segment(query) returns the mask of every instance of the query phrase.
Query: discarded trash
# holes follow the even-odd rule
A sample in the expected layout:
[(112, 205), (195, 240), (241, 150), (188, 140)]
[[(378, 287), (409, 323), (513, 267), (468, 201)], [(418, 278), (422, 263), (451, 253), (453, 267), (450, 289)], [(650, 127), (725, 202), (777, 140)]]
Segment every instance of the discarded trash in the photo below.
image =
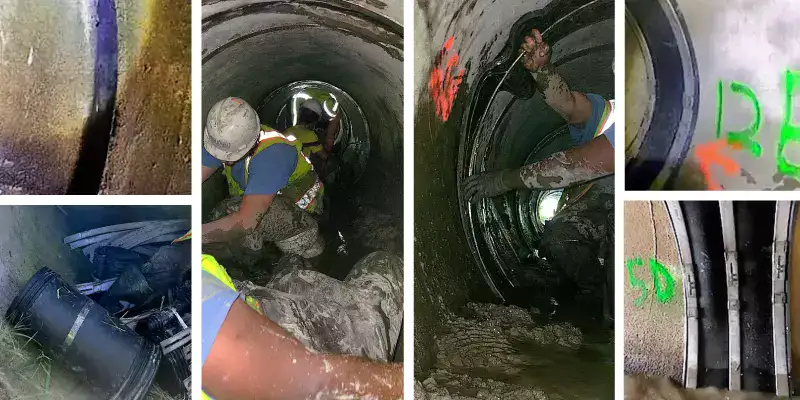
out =
[(146, 340), (75, 288), (67, 284), (52, 270), (43, 268), (33, 276), (14, 300), (5, 317), (12, 326), (19, 326), (21, 331), (31, 337), (42, 346), (45, 352), (61, 362), (85, 381), (92, 383), (92, 388), (101, 398), (142, 399), (153, 383), (162, 354), (158, 346)]

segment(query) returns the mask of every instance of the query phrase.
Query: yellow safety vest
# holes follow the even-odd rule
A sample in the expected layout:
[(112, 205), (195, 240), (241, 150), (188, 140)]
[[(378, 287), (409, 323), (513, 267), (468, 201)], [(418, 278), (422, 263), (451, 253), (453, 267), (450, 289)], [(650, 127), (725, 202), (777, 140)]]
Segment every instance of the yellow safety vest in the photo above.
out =
[[(253, 155), (247, 156), (244, 160), (244, 183), (246, 187), (249, 174), (249, 166), (251, 158), (270, 146), (278, 143), (290, 145), (297, 149), (298, 159), (295, 169), (289, 178), (288, 184), (279, 193), (283, 194), (295, 199), (297, 205), (303, 209), (311, 212), (315, 211), (317, 195), (322, 193), (324, 188), (315, 174), (310, 160), (302, 152), (302, 143), (298, 140), (285, 136), (265, 125), (263, 125), (259, 144)], [(223, 173), (227, 179), (230, 196), (244, 196), (244, 191), (237, 181), (232, 177), (231, 166), (225, 165)]]
[[(228, 287), (235, 291), (237, 290), (234, 285), (232, 280), (223, 266), (217, 262), (217, 260), (212, 256), (204, 253), (201, 258), (201, 262), (202, 270), (212, 275)], [(253, 308), (257, 312), (261, 313), (258, 300), (250, 296), (245, 296), (245, 302)]]
[(309, 129), (302, 126), (292, 126), (284, 131), (284, 135), (288, 137), (291, 136), (301, 143), (301, 150), (304, 156), (309, 157), (315, 153), (323, 150), (323, 147), (316, 133)]

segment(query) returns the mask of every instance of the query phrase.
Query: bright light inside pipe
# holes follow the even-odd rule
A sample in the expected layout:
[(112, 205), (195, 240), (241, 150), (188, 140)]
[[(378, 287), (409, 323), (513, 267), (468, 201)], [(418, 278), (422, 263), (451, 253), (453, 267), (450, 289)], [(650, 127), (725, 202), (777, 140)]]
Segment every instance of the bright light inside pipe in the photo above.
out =
[(547, 221), (553, 218), (556, 214), (559, 202), (563, 193), (560, 189), (555, 191), (550, 191), (545, 194), (540, 201), (538, 207), (538, 214), (540, 222), (544, 224)]
[(293, 95), (292, 100), (292, 105), (291, 109), (292, 117), (292, 124), (293, 126), (297, 125), (299, 114), (299, 108), (301, 103), (300, 100), (304, 100), (311, 99), (311, 96), (304, 92), (300, 92)]

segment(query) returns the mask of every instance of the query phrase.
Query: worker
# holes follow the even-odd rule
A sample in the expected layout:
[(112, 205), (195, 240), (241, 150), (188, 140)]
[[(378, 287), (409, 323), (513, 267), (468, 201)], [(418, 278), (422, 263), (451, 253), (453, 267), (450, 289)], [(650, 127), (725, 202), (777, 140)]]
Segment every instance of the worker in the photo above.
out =
[(527, 189), (544, 190), (565, 188), (608, 176), (614, 172), (614, 102), (606, 100), (596, 94), (584, 94), (570, 89), (564, 78), (559, 75), (550, 61), (550, 47), (543, 40), (538, 30), (534, 29), (531, 36), (526, 36), (521, 48), (525, 68), (531, 71), (538, 89), (543, 93), (546, 103), (565, 119), (568, 125), (573, 147), (567, 150), (556, 153), (542, 160), (519, 168), (480, 173), (468, 177), (464, 184), (464, 196), (467, 201), (476, 201), (482, 198), (497, 196), (516, 189)]
[(343, 282), (307, 268), (307, 261), (296, 255), (284, 256), (278, 266), (277, 272), (265, 287), (259, 287), (247, 282), (234, 282), (213, 256), (202, 255), (202, 351), (203, 397), (212, 396), (218, 400), (235, 399), (355, 398), (400, 399), (403, 395), (403, 363), (391, 363), (400, 336), (402, 320), (402, 259), (386, 252), (374, 252), (359, 261)]
[[(329, 96), (325, 97), (321, 94), (316, 97), (323, 98), (324, 106), (315, 98), (306, 99), (301, 103), (296, 113), (296, 123), (287, 129), (284, 134), (293, 136), (302, 143), (303, 152), (311, 161), (316, 171), (323, 181), (333, 172), (333, 168), (329, 168), (330, 163), (332, 167), (337, 164), (332, 158), (335, 139), (339, 130), (340, 114), (332, 110), (338, 111), (338, 103)], [(324, 128), (317, 127), (325, 124)], [(326, 107), (324, 112), (322, 108)]]
[[(468, 177), (463, 186), (464, 200), (474, 202), (482, 198), (497, 196), (518, 189), (547, 190), (564, 189), (555, 215), (544, 227), (537, 245), (537, 254), (544, 263), (554, 265), (578, 287), (581, 293), (603, 297), (603, 302), (613, 301), (613, 296), (602, 296), (601, 293), (612, 293), (607, 282), (601, 246), (611, 236), (613, 244), (613, 228), (607, 221), (613, 221), (614, 203), (614, 103), (596, 94), (573, 91), (550, 61), (551, 49), (535, 28), (530, 36), (526, 36), (520, 50), (523, 54), (524, 65), (531, 73), (546, 103), (567, 122), (572, 145), (569, 149), (557, 152), (542, 160), (519, 168), (480, 173)], [(610, 304), (604, 304), (604, 308), (609, 309)]]
[(323, 185), (308, 158), (303, 155), (301, 143), (261, 123), (255, 110), (242, 99), (230, 97), (219, 101), (209, 111), (203, 138), (202, 177), (204, 182), (221, 167), (227, 181), (229, 197), (214, 208), (207, 223), (202, 226), (202, 241), (206, 251), (232, 259), (243, 265), (251, 265), (260, 258), (265, 242), (274, 242), (283, 253), (297, 254), (311, 259), (322, 253), (325, 245), (313, 215), (322, 212)]

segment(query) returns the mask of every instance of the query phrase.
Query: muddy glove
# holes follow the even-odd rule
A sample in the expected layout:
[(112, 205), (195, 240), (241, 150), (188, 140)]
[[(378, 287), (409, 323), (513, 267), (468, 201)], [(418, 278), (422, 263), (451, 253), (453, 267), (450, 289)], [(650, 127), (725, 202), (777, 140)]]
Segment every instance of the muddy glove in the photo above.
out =
[(514, 174), (518, 170), (500, 170), (502, 171), (484, 172), (470, 176), (465, 180), (464, 187), (464, 197), (467, 202), (476, 202), (481, 199), (487, 197), (492, 197), (500, 195), (514, 189), (508, 182), (509, 174)]
[(521, 45), (520, 52), (526, 54), (523, 57), (523, 63), (526, 69), (536, 73), (539, 69), (550, 62), (550, 47), (543, 39), (541, 34), (537, 29), (533, 29), (530, 36), (526, 36), (524, 39), (524, 43)]

